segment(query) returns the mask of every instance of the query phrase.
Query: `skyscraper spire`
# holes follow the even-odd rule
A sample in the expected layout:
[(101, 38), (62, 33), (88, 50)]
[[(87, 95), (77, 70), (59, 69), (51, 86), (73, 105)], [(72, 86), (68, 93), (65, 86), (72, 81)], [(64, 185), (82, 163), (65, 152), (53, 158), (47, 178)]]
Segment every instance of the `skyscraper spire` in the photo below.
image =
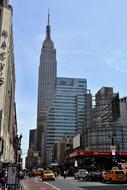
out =
[(48, 25), (50, 25), (50, 10), (48, 8)]
[(51, 33), (50, 24), (50, 14), (48, 9), (48, 23), (46, 29), (46, 39), (51, 39), (51, 38), (50, 31)]

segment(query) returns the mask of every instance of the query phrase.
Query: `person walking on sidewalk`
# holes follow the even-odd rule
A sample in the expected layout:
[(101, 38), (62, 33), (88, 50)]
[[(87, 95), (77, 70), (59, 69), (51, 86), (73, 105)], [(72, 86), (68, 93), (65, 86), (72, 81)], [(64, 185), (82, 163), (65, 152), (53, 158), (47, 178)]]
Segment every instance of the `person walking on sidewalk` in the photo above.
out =
[(7, 180), (6, 182), (5, 172), (6, 171), (2, 170), (0, 172), (0, 186), (2, 189), (3, 190), (5, 189), (5, 187)]
[(64, 179), (65, 179), (67, 175), (67, 171), (65, 169), (63, 173)]

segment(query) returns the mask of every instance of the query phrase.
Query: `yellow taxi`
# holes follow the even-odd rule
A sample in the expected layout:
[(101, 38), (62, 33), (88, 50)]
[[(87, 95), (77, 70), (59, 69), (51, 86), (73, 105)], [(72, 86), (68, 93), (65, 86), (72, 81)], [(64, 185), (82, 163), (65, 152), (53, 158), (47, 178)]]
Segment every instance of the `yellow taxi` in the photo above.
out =
[(36, 168), (35, 175), (37, 176), (41, 176), (44, 170), (43, 168), (38, 168), (37, 170)]
[(55, 175), (53, 171), (51, 170), (44, 170), (42, 174), (42, 180), (45, 180), (43, 181), (48, 180), (55, 180)]
[(104, 172), (102, 175), (102, 181), (105, 182), (125, 182), (126, 180), (126, 175), (124, 171), (122, 170), (109, 170), (111, 171)]

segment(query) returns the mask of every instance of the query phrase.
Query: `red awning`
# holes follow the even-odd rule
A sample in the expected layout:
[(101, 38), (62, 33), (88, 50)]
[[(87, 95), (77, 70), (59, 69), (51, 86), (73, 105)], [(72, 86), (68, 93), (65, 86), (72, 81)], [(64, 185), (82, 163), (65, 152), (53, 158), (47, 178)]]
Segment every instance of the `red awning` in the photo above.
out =
[[(99, 157), (111, 157), (112, 156), (112, 152), (111, 151), (109, 152), (95, 151), (85, 150), (87, 151), (83, 150), (80, 150), (82, 151), (75, 151), (71, 153), (70, 152), (69, 158), (82, 157), (92, 156)], [(127, 157), (127, 152), (118, 152), (120, 153), (116, 152), (116, 156)]]

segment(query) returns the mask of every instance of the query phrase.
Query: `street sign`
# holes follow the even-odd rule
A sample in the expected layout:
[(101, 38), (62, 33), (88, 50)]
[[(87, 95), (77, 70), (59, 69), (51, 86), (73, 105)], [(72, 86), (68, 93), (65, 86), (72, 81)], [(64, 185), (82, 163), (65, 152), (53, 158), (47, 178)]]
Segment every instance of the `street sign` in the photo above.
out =
[(115, 145), (111, 145), (111, 147), (112, 155), (116, 155), (116, 146)]

